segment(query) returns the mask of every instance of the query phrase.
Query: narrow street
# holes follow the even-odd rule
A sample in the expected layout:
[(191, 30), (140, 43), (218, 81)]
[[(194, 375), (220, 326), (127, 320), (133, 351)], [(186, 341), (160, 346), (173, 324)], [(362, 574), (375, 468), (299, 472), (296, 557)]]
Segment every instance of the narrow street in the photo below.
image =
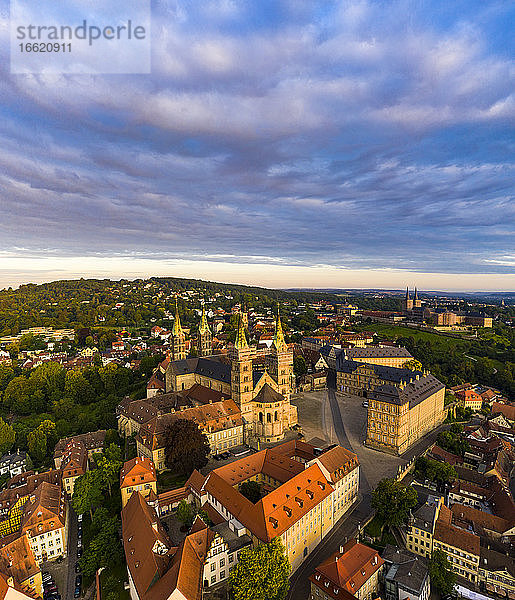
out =
[[(362, 469), (360, 469), (360, 498), (350, 511), (343, 516), (334, 528), (308, 557), (291, 578), (288, 600), (306, 600), (309, 596), (310, 586), (309, 577), (317, 566), (335, 552), (349, 539), (356, 536), (363, 523), (369, 520), (372, 513), (370, 487)], [(352, 448), (346, 433), (339, 405), (333, 388), (329, 388), (327, 392), (330, 405), (334, 431), (339, 444), (347, 448)]]

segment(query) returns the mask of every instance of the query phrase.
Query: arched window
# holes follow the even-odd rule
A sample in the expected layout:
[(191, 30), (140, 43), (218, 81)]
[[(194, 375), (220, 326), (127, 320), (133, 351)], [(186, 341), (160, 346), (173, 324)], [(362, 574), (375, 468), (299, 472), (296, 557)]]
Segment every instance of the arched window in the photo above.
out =
[(272, 421), (271, 417), (271, 413), (267, 413), (267, 423), (270, 423)]
[(278, 421), (278, 413), (279, 412), (275, 411), (274, 418), (275, 421)]
[(259, 420), (262, 424), (263, 422), (263, 413), (261, 412), (259, 412)]

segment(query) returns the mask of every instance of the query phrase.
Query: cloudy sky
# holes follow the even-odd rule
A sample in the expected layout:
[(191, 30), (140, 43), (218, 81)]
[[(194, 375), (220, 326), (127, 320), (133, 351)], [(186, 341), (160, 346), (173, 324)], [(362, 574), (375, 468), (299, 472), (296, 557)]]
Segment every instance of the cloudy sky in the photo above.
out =
[(175, 275), (285, 287), (394, 287), (417, 284), (419, 288), (515, 290), (514, 114), (513, 39), (515, 4), (507, 0), (320, 1), (280, 0), (156, 0), (152, 7), (152, 71), (150, 75), (12, 75), (9, 71), (9, 5), (1, 0), (0, 45), (0, 286), (78, 276), (124, 277)]

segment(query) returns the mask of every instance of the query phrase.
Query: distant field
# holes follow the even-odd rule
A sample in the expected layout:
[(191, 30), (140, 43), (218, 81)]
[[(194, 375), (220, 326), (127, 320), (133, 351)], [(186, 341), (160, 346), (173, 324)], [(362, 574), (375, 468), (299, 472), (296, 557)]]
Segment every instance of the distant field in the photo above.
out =
[(354, 327), (358, 331), (372, 331), (376, 332), (380, 335), (390, 339), (394, 339), (400, 337), (412, 337), (417, 340), (429, 341), (444, 347), (451, 347), (467, 343), (467, 340), (459, 339), (419, 330), (403, 326), (397, 326), (384, 323), (370, 323)]

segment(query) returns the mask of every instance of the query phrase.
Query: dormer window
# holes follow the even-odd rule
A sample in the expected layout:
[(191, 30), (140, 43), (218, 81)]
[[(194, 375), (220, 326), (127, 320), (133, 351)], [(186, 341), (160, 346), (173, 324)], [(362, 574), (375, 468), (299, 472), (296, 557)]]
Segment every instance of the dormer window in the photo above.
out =
[(303, 500), (300, 498), (296, 496), (295, 499), (295, 500), (302, 509), (303, 506)]

